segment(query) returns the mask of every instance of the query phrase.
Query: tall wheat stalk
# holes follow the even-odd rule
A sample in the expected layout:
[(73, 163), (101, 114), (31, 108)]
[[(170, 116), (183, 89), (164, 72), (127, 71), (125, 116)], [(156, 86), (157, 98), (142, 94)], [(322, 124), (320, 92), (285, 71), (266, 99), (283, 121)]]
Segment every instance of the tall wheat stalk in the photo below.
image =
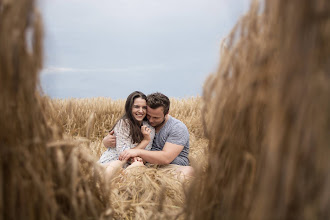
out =
[(208, 165), (205, 173), (199, 173), (188, 195), (188, 202), (186, 211), (188, 219), (328, 219), (330, 215), (329, 207), (330, 203), (330, 147), (330, 74), (329, 56), (330, 52), (330, 2), (322, 0), (311, 1), (305, 0), (279, 1), (267, 0), (259, 4), (255, 0), (249, 11), (238, 23), (226, 41), (221, 56), (221, 63), (217, 73), (210, 77), (204, 92), (205, 112), (210, 109), (205, 115), (206, 130), (210, 139)]

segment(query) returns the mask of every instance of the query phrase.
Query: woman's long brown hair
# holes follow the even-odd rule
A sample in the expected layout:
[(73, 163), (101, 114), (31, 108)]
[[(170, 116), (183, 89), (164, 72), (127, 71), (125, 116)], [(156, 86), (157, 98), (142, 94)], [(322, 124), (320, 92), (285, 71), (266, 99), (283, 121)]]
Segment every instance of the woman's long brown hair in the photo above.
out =
[[(125, 112), (123, 116), (116, 122), (114, 126), (111, 130), (115, 129), (114, 128), (120, 120), (124, 119), (124, 123), (128, 123), (128, 124), (130, 128), (130, 134), (133, 143), (140, 143), (143, 139), (144, 138), (142, 133), (141, 130), (141, 126), (140, 124), (135, 118), (132, 114), (132, 107), (136, 98), (141, 98), (147, 101), (147, 98), (145, 94), (139, 91), (134, 91), (127, 97), (125, 105)], [(143, 119), (146, 120), (146, 118)]]

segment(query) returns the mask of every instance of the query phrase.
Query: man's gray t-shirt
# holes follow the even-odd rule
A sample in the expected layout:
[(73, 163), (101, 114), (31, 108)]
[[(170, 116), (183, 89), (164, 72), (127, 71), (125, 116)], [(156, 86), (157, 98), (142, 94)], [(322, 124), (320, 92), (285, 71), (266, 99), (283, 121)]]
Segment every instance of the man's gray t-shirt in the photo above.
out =
[(189, 164), (188, 153), (189, 155), (189, 133), (187, 128), (185, 124), (177, 119), (176, 119), (172, 117), (170, 115), (168, 120), (159, 131), (155, 135), (151, 151), (161, 151), (165, 145), (166, 141), (167, 142), (178, 145), (184, 146), (183, 150), (180, 153), (171, 163), (171, 164), (175, 164), (184, 166), (188, 166)]

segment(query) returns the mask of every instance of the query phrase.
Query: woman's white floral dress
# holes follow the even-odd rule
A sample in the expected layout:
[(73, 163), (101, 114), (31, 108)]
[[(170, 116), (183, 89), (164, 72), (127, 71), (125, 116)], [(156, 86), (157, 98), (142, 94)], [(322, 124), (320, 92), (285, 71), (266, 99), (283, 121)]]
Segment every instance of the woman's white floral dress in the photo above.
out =
[[(101, 156), (99, 160), (100, 163), (105, 164), (103, 163), (108, 163), (112, 161), (118, 160), (119, 156), (122, 151), (136, 147), (139, 143), (132, 144), (132, 139), (130, 135), (130, 128), (128, 123), (123, 119), (120, 119), (114, 128), (114, 134), (116, 137), (116, 147), (114, 148), (109, 147)], [(145, 149), (150, 150), (152, 146), (153, 141), (155, 134), (155, 130), (147, 121), (143, 121), (143, 125), (144, 125), (151, 129), (151, 133), (150, 136), (151, 140)]]

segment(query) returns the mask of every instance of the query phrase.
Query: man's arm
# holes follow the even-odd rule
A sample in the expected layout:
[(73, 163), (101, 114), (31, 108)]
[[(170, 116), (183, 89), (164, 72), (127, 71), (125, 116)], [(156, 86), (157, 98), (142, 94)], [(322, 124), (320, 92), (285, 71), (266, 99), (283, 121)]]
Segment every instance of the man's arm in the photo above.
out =
[(111, 147), (112, 148), (116, 147), (116, 136), (114, 136), (114, 131), (112, 131), (114, 130), (110, 131), (108, 135), (105, 137), (104, 138), (102, 142), (105, 147), (107, 148)]
[(164, 147), (162, 151), (149, 151), (141, 149), (133, 149), (127, 150), (121, 153), (119, 157), (120, 160), (128, 160), (129, 158), (138, 156), (142, 158), (144, 160), (150, 163), (155, 164), (161, 165), (170, 164), (180, 153), (183, 150), (184, 146), (170, 143), (166, 142)]

